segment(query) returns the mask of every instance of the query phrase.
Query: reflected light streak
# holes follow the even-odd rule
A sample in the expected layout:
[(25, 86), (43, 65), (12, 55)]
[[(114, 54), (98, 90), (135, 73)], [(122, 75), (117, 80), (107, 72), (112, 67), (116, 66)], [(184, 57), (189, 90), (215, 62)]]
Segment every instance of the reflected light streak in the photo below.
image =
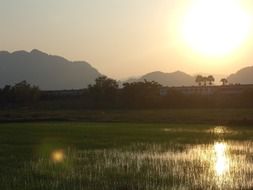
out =
[(226, 144), (222, 143), (215, 143), (214, 147), (215, 155), (215, 171), (218, 177), (219, 176), (220, 176), (224, 174), (228, 171), (229, 171), (229, 159), (227, 155), (226, 156), (226, 151), (227, 147)]
[(216, 134), (224, 134), (226, 130), (226, 128), (222, 126), (218, 126), (214, 128), (213, 132)]

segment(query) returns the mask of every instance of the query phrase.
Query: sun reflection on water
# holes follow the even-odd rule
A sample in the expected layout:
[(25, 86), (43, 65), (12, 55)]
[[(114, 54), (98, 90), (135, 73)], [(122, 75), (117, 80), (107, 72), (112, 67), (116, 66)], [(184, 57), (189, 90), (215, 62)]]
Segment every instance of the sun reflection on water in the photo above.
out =
[(221, 176), (225, 174), (225, 173), (229, 171), (229, 156), (226, 154), (227, 146), (225, 143), (215, 143), (214, 147), (215, 155), (215, 171), (217, 176)]
[(226, 130), (226, 128), (222, 126), (218, 126), (214, 128), (214, 133), (217, 134), (224, 134)]
[[(32, 169), (32, 173), (37, 172), (44, 175), (45, 171), (59, 178), (80, 180), (80, 183), (88, 179), (88, 187), (94, 187), (94, 182), (101, 182), (105, 185), (114, 173), (116, 180), (118, 174), (129, 175), (129, 179), (140, 180), (141, 189), (235, 189), (253, 189), (253, 161), (252, 157), (253, 151), (253, 141), (234, 141), (223, 138), (218, 138), (211, 142), (200, 144), (158, 144), (136, 143), (124, 149), (94, 150), (54, 150), (51, 155), (52, 162), (48, 162), (48, 158), (32, 162), (26, 166), (27, 171)], [(125, 181), (121, 182), (120, 180), (117, 182), (124, 184)], [(228, 128), (227, 132), (232, 131)], [(147, 179), (156, 179), (154, 180), (145, 180)], [(113, 189), (117, 189), (115, 185)]]

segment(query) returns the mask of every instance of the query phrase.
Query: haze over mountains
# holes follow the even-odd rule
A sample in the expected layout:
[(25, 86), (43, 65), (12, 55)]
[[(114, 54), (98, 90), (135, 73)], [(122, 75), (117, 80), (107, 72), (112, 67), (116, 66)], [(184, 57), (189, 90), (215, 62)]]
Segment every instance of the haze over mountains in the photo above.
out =
[(253, 84), (253, 66), (249, 66), (251, 67), (247, 67), (240, 70), (236, 73), (235, 74), (231, 74), (228, 78), (228, 81), (231, 83), (249, 84)]
[[(77, 89), (86, 88), (89, 84), (93, 84), (96, 78), (103, 75), (88, 63), (83, 61), (81, 62), (75, 62), (69, 61), (62, 57), (49, 55), (38, 50), (33, 50), (30, 52), (22, 51), (18, 51), (11, 53), (4, 51), (0, 51), (0, 87), (7, 85), (13, 85), (24, 80), (31, 84), (38, 86), (43, 90), (52, 90)], [(146, 74), (139, 78), (135, 79), (130, 79), (123, 82), (135, 82), (147, 80), (150, 81), (155, 81), (165, 86), (189, 86), (196, 85), (195, 81), (195, 77), (180, 71), (169, 73), (165, 73), (158, 71)], [(247, 67), (228, 77), (229, 83), (253, 84), (253, 67)]]
[(33, 50), (30, 52), (22, 51), (18, 51), (11, 53), (2, 51), (0, 54), (0, 86), (2, 87), (7, 84), (12, 85), (21, 81), (25, 80), (29, 83), (38, 86), (43, 90), (51, 90), (74, 89), (78, 89), (87, 87), (90, 84), (94, 83), (94, 79), (102, 75), (99, 72), (89, 64), (86, 62), (72, 62), (67, 60), (62, 57), (49, 55), (38, 50)]
[(147, 80), (148, 81), (155, 81), (159, 83), (164, 86), (191, 86), (195, 84), (195, 77), (192, 76), (180, 71), (178, 71), (170, 73), (166, 73), (158, 71), (154, 72), (152, 72), (144, 75), (141, 77), (137, 79), (131, 79), (126, 82), (135, 82)]
[[(155, 81), (163, 85), (164, 86), (189, 86), (196, 85), (195, 78), (196, 77), (180, 71), (170, 73), (166, 73), (158, 71), (157, 72), (153, 72), (146, 74), (143, 76), (137, 79), (131, 79), (126, 82), (135, 82), (147, 80), (150, 81)], [(234, 84), (253, 84), (253, 66), (249, 67), (247, 67), (240, 70), (234, 74), (232, 74), (227, 77), (226, 77), (222, 75), (213, 75), (215, 78), (215, 82), (213, 83), (217, 85), (221, 84), (220, 81), (221, 78), (227, 78), (229, 83)], [(209, 74), (202, 74), (200, 75), (207, 76), (211, 74)]]

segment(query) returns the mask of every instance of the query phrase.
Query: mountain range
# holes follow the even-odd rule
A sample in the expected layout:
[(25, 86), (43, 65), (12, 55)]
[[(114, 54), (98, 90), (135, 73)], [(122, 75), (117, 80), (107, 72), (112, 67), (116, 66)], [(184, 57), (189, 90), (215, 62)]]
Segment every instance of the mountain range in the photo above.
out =
[[(94, 68), (88, 63), (84, 61), (74, 62), (59, 56), (50, 55), (35, 49), (30, 52), (24, 51), (18, 51), (11, 53), (4, 51), (0, 51), (0, 87), (7, 85), (13, 85), (24, 80), (33, 85), (39, 86), (43, 90), (52, 90), (75, 89), (85, 88), (90, 84), (94, 84), (96, 78), (103, 75), (98, 70)], [(196, 85), (195, 81), (195, 77), (180, 71), (169, 73), (167, 73), (156, 71), (144, 75), (138, 78), (126, 80), (122, 82), (135, 82), (147, 80), (148, 81), (155, 81), (165, 86), (189, 86)], [(244, 68), (234, 74), (229, 75), (228, 78), (229, 83), (253, 84), (253, 66)]]
[(165, 73), (160, 71), (156, 71), (144, 75), (137, 79), (130, 79), (125, 82), (127, 82), (131, 83), (132, 82), (137, 82), (146, 80), (149, 81), (155, 81), (164, 86), (191, 86), (195, 84), (195, 77), (192, 76), (183, 72), (179, 71), (174, 72), (170, 73)]
[(240, 70), (234, 74), (232, 74), (227, 78), (229, 82), (229, 83), (233, 83), (248, 84), (253, 84), (253, 66), (249, 66), (251, 67), (246, 67)]
[[(189, 86), (196, 85), (195, 79), (196, 77), (180, 71), (178, 71), (170, 73), (166, 73), (158, 71), (154, 72), (152, 72), (135, 79), (130, 79), (126, 81), (129, 82), (135, 82), (147, 80), (148, 81), (155, 81), (163, 85), (164, 86)], [(253, 84), (253, 66), (252, 66), (241, 69), (237, 72), (226, 77), (222, 75), (213, 75), (215, 79), (215, 84), (221, 84), (220, 82), (221, 78), (227, 78), (229, 84)], [(211, 74), (209, 74), (202, 74), (200, 75), (207, 76)]]
[(0, 86), (2, 87), (7, 84), (12, 85), (21, 81), (25, 80), (29, 83), (40, 87), (40, 89), (47, 90), (77, 89), (84, 88), (90, 84), (94, 83), (94, 79), (102, 75), (87, 62), (73, 62), (69, 61), (62, 57), (49, 55), (38, 50), (33, 50), (30, 52), (22, 51), (18, 51), (11, 53), (4, 51), (0, 52)]

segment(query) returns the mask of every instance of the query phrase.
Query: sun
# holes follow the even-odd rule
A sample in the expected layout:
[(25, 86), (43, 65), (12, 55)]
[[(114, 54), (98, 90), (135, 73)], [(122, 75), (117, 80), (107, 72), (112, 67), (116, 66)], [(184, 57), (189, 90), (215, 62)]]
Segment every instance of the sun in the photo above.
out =
[(192, 6), (184, 17), (182, 29), (182, 33), (184, 40), (192, 50), (199, 52), (204, 55), (213, 56), (221, 56), (232, 52), (236, 49), (240, 47), (246, 40), (250, 33), (251, 23), (251, 18), (250, 14), (246, 11), (240, 3), (240, 0), (193, 0)]

